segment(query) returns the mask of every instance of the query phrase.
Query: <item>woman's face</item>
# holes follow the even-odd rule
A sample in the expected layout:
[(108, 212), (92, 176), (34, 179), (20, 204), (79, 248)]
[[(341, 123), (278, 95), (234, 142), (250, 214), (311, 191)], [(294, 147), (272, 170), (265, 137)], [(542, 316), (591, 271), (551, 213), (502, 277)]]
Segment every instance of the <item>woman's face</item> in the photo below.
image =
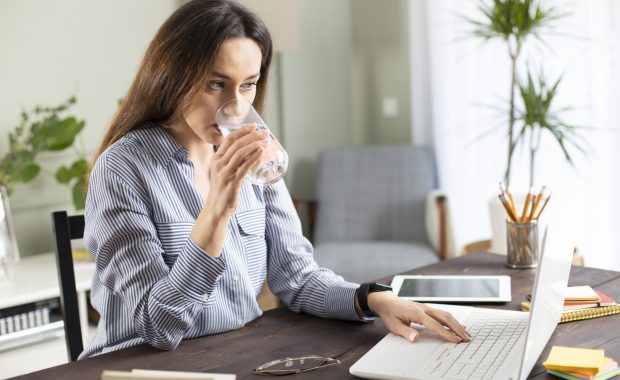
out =
[(190, 133), (183, 133), (186, 137), (196, 142), (217, 145), (222, 143), (223, 138), (215, 120), (216, 112), (220, 106), (228, 100), (235, 98), (246, 98), (252, 103), (256, 94), (256, 84), (259, 79), (262, 55), (260, 48), (253, 40), (246, 38), (234, 38), (226, 41), (222, 44), (215, 58), (213, 70), (208, 76), (206, 89), (201, 94), (188, 108), (183, 114), (184, 121), (189, 125)]

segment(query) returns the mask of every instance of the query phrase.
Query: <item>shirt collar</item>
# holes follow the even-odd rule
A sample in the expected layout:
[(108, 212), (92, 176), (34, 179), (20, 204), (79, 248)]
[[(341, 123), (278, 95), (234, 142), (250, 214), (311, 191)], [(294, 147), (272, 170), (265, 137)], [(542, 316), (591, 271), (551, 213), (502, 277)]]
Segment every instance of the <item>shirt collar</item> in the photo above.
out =
[(153, 122), (146, 122), (139, 128), (143, 131), (145, 138), (145, 143), (151, 146), (149, 150), (155, 159), (163, 165), (166, 166), (176, 155), (181, 155), (187, 158), (188, 156), (187, 150), (176, 141), (173, 136), (168, 133), (163, 125)]

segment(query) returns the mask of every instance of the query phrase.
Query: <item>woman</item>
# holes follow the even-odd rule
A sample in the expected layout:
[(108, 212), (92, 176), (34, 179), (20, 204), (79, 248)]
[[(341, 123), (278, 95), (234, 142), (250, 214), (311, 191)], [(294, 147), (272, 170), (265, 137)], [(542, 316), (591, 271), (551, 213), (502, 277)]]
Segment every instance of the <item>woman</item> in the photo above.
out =
[(271, 38), (263, 23), (253, 14), (236, 2), (222, 0), (194, 0), (179, 8), (162, 26), (148, 48), (136, 77), (106, 133), (91, 174), (87, 199), (85, 240), (88, 250), (94, 254), (97, 268), (92, 289), (92, 303), (102, 316), (96, 334), (82, 358), (146, 342), (160, 349), (173, 350), (182, 339), (217, 333), (238, 328), (263, 314), (255, 300), (265, 281), (269, 281), (271, 290), (295, 312), (304, 312), (326, 318), (370, 320), (362, 310), (379, 315), (390, 330), (414, 342), (417, 333), (408, 325), (415, 320), (454, 342), (468, 340), (467, 332), (449, 314), (423, 305), (400, 300), (390, 292), (368, 292), (370, 288), (347, 282), (327, 269), (319, 268), (313, 259), (311, 244), (302, 236), (300, 224), (283, 181), (269, 187), (255, 186), (244, 180), (249, 168), (256, 164), (264, 151), (265, 133), (256, 131), (254, 126), (246, 126), (224, 139), (215, 122), (216, 109), (228, 99), (246, 97), (260, 111), (263, 106), (272, 52)]

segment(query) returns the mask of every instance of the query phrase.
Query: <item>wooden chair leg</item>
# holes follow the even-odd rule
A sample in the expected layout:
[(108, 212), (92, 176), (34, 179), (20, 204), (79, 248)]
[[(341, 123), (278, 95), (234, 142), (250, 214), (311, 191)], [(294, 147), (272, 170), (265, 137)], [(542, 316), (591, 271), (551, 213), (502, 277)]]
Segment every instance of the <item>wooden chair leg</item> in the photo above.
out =
[(577, 247), (574, 247), (574, 249), (572, 259), (572, 265), (579, 266), (584, 266), (584, 258), (579, 251)]
[(441, 261), (442, 260), (446, 259), (447, 253), (447, 211), (446, 209), (447, 197), (443, 195), (439, 195), (436, 200), (439, 214), (439, 250), (438, 255)]
[(472, 252), (479, 251), (487, 251), (490, 249), (491, 245), (491, 240), (489, 239), (487, 240), (482, 240), (473, 242), (468, 244), (463, 247), (460, 254), (463, 255), (468, 254)]

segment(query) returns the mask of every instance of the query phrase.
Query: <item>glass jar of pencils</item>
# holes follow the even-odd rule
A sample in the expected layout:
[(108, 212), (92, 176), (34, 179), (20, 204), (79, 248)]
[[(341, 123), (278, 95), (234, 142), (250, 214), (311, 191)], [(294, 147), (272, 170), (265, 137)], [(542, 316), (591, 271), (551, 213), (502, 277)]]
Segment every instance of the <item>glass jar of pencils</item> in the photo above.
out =
[(506, 220), (507, 242), (507, 266), (513, 268), (535, 268), (538, 264), (539, 249), (538, 240), (538, 224), (536, 220), (526, 221), (523, 222), (519, 221)]

